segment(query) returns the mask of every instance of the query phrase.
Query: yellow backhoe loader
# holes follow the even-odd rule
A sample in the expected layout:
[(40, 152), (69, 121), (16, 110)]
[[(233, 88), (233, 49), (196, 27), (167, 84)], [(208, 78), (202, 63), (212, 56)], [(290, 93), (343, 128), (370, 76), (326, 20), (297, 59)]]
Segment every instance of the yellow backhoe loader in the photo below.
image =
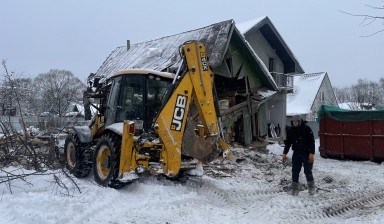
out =
[(99, 110), (88, 126), (74, 126), (71, 134), (67, 137), (64, 150), (67, 169), (75, 176), (80, 178), (88, 176), (93, 169), (95, 180), (98, 184), (115, 188), (121, 187), (138, 177), (141, 173), (160, 174), (174, 179), (186, 171), (196, 168), (198, 164), (210, 162), (221, 155), (227, 159), (230, 155), (229, 147), (222, 138), (219, 119), (217, 115), (218, 108), (214, 88), (214, 76), (208, 64), (204, 43), (193, 41), (189, 41), (180, 46), (180, 52), (183, 59), (182, 64), (176, 74), (151, 70), (124, 70), (117, 73), (103, 83), (98, 85), (96, 89), (87, 93), (88, 98), (99, 99), (99, 104), (95, 107)]

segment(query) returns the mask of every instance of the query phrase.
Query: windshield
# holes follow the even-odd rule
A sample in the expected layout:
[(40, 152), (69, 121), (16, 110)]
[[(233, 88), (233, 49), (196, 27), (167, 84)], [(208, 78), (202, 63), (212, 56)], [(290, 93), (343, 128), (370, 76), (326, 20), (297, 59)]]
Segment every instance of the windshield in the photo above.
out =
[(148, 108), (146, 111), (146, 115), (149, 119), (148, 120), (148, 127), (153, 124), (155, 118), (160, 109), (161, 105), (161, 101), (163, 96), (168, 88), (170, 84), (170, 80), (168, 81), (162, 80), (156, 76), (156, 80), (153, 76), (149, 76), (149, 78), (147, 84), (147, 97), (146, 108)]
[[(136, 121), (136, 129), (144, 129), (146, 132), (152, 125), (156, 116), (160, 109), (162, 96), (166, 91), (171, 82), (171, 80), (152, 75), (142, 74), (129, 74), (116, 79), (113, 88), (110, 100), (114, 105), (110, 104), (111, 110), (110, 108), (111, 113), (115, 107), (116, 109), (116, 117), (113, 119), (113, 113), (108, 116), (111, 120), (115, 120), (115, 122), (120, 122), (127, 120)], [(114, 101), (118, 98), (117, 102)], [(117, 97), (117, 92), (119, 93)], [(107, 122), (111, 124), (112, 122)]]

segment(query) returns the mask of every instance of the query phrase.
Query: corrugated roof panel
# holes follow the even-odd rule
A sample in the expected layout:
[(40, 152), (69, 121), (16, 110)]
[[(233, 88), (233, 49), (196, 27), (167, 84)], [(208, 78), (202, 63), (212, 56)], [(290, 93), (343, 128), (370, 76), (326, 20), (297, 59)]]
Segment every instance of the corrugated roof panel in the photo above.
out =
[(180, 62), (179, 48), (185, 41), (196, 40), (204, 42), (207, 48), (207, 54), (209, 58), (209, 62), (212, 67), (216, 67), (220, 66), (222, 58), (224, 57), (229, 35), (231, 31), (233, 20), (228, 20), (223, 22), (218, 23), (202, 28), (178, 34), (157, 39), (141, 43), (133, 44), (129, 50), (124, 46), (116, 48), (104, 62), (96, 73), (96, 76), (101, 77), (108, 78), (116, 72), (123, 69), (151, 69), (160, 71), (164, 71), (168, 68), (177, 68)]

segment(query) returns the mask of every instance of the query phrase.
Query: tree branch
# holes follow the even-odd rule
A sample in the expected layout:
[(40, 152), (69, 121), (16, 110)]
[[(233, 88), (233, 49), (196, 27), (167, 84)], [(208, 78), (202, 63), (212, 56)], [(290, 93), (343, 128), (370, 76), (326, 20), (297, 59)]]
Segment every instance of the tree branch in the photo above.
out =
[[(360, 26), (365, 27), (374, 23), (377, 19), (384, 20), (384, 17), (382, 16), (374, 16), (366, 14), (355, 14), (347, 12), (341, 10), (337, 10), (340, 12), (351, 16), (360, 17), (364, 18), (362, 22), (361, 21)], [(375, 35), (379, 33), (384, 31), (384, 29), (377, 31), (371, 34), (367, 35), (359, 36), (362, 37), (370, 37)], [(384, 7), (373, 7), (375, 6), (365, 5), (368, 7), (375, 9), (384, 9)]]
[(377, 31), (369, 35), (363, 36), (359, 36), (362, 37), (370, 37), (376, 35), (376, 34), (384, 31), (384, 29)]
[(384, 17), (382, 16), (374, 16), (363, 14), (354, 14), (339, 10), (338, 10), (339, 12), (349, 15), (359, 17), (365, 17), (366, 19), (370, 18), (368, 19), (384, 19)]
[(378, 10), (383, 9), (384, 9), (384, 7), (377, 7), (365, 4), (367, 5), (364, 5), (373, 9), (380, 9)]

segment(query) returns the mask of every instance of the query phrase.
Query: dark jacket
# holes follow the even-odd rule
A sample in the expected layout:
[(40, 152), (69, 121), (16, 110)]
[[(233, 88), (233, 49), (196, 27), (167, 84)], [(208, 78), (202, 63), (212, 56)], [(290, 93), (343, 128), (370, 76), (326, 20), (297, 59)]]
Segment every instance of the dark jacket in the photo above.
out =
[(287, 154), (291, 146), (294, 153), (308, 154), (310, 153), (315, 154), (315, 147), (314, 136), (312, 131), (310, 127), (302, 120), (299, 126), (296, 127), (292, 125), (287, 131), (287, 138), (285, 142), (284, 152), (282, 153)]

